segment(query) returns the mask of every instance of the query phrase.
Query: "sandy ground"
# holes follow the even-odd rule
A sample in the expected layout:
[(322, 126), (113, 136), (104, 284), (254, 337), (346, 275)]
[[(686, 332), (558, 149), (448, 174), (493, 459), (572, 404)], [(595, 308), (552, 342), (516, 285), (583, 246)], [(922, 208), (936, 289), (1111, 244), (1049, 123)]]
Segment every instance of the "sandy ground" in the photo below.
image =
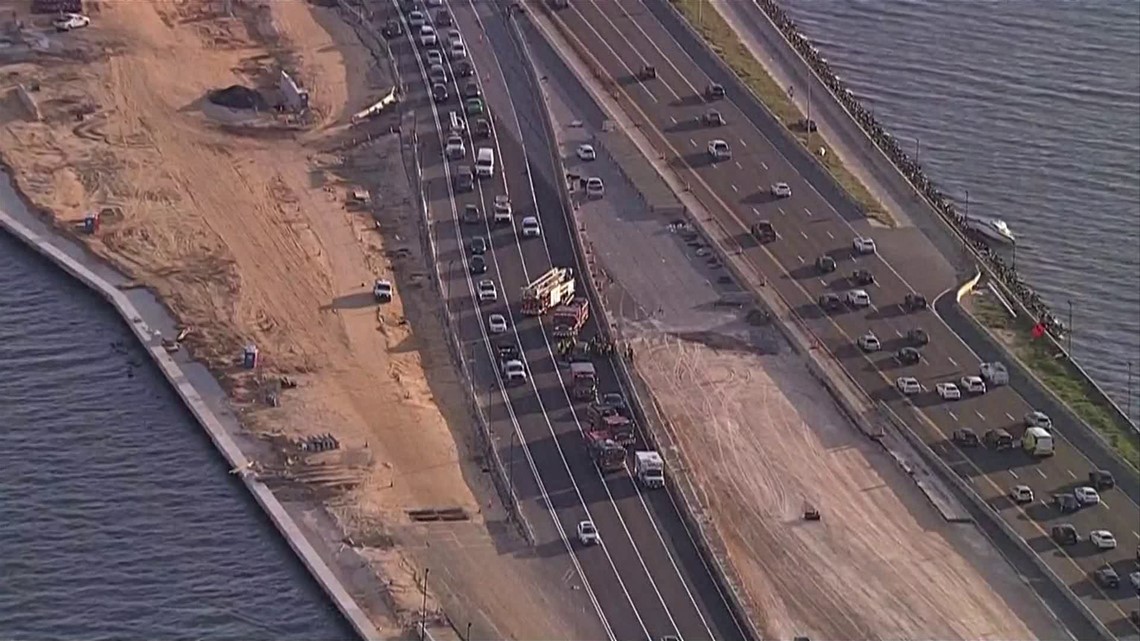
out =
[[(32, 25), (30, 41), (49, 44), (40, 53), (18, 44), (0, 52), (0, 149), (24, 196), (70, 234), (87, 211), (114, 206), (98, 234), (84, 238), (92, 250), (155, 291), (190, 331), (184, 344), (221, 379), (249, 430), (262, 436), (279, 455), (263, 460), (262, 475), (286, 491), (323, 501), (345, 538), (389, 587), (385, 610), (369, 609), (384, 634), (396, 635), (420, 614), (419, 568), (447, 557), (425, 556), (417, 549), (433, 536), (412, 527), (407, 509), (458, 507), (470, 516), (461, 533), (483, 543), (460, 546), (467, 562), (453, 564), (451, 592), (475, 597), (457, 600), (491, 620), (495, 636), (570, 636), (536, 570), (497, 524), (503, 516), (486, 500), (488, 483), (471, 449), (465, 392), (449, 360), (418, 236), (418, 224), (395, 136), (384, 134), (393, 120), (350, 129), (349, 116), (386, 93), (392, 82), (335, 11), (296, 1), (271, 2), (261, 11), (237, 1), (234, 18), (220, 15), (220, 1), (107, 2), (90, 6), (92, 28), (68, 34), (39, 31), (23, 0), (15, 8)], [(288, 67), (311, 93), (310, 120), (227, 111), (203, 100), (207, 91), (235, 84), (272, 88), (276, 66)], [(339, 451), (305, 456), (292, 439), (328, 432), (341, 441)], [(394, 279), (398, 294), (394, 303), (378, 307), (371, 298), (371, 282), (380, 276)], [(31, 88), (44, 120), (33, 121), (13, 90), (18, 82)], [(263, 364), (254, 373), (236, 363), (243, 344), (259, 346)], [(372, 210), (346, 207), (347, 193), (360, 185), (374, 194)], [(278, 389), (281, 375), (295, 379), (298, 388), (281, 391), (280, 407), (269, 407), (265, 395)], [(378, 136), (360, 145), (368, 129)]]

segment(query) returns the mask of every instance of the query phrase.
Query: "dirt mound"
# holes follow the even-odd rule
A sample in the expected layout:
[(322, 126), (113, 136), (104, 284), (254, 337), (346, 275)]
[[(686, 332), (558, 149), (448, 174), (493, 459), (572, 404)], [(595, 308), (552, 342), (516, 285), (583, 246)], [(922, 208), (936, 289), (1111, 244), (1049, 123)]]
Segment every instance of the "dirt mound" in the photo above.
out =
[(206, 97), (211, 103), (233, 109), (260, 110), (266, 109), (268, 105), (263, 96), (256, 90), (239, 85), (232, 85), (224, 89), (210, 91)]

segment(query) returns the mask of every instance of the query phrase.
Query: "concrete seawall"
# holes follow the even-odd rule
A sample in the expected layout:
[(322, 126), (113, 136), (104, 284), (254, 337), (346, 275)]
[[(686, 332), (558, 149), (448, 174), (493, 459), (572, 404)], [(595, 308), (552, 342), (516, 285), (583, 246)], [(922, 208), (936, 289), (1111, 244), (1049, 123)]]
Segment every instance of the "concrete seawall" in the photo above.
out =
[[(162, 346), (161, 337), (154, 328), (143, 319), (143, 315), (127, 295), (104, 274), (108, 270), (90, 267), (62, 247), (61, 238), (49, 232), (37, 231), (8, 212), (0, 209), (0, 226), (63, 270), (98, 293), (115, 308), (219, 451), (234, 469), (246, 470), (251, 462), (239, 447), (233, 435), (208, 405), (205, 398), (180, 366)], [(314, 578), (361, 638), (369, 641), (382, 639), (379, 632), (269, 488), (250, 474), (242, 473), (242, 481)]]

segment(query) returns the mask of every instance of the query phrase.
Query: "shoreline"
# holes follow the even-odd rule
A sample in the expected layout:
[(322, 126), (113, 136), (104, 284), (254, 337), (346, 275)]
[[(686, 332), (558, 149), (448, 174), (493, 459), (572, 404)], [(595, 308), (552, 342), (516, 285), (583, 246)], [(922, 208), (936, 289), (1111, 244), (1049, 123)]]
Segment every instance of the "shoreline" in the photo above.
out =
[(218, 415), (236, 419), (219, 401), (217, 394), (201, 390), (201, 377), (185, 371), (182, 363), (164, 349), (161, 343), (164, 334), (169, 334), (175, 322), (148, 289), (139, 287), (105, 262), (92, 256), (80, 245), (38, 218), (28, 207), (26, 200), (16, 187), (10, 169), (4, 166), (0, 183), (0, 227), (65, 272), (102, 296), (119, 314), (171, 386), (233, 470), (244, 470), (239, 473), (245, 486), (314, 579), (360, 637), (368, 641), (382, 639), (379, 631), (286, 507), (262, 481), (246, 471), (254, 460), (238, 442), (243, 439), (239, 430), (233, 430), (237, 420), (224, 421)]

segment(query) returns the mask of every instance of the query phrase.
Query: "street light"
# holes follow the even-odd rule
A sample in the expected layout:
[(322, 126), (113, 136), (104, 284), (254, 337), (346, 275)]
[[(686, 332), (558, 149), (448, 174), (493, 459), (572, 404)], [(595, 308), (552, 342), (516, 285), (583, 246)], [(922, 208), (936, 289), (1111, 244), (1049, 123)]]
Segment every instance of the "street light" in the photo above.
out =
[(428, 576), (430, 572), (430, 568), (425, 568), (425, 571), (423, 585), (422, 608), (421, 613), (421, 633), (420, 637), (422, 641), (426, 638), (426, 606), (427, 596)]
[(1073, 330), (1073, 303), (1071, 299), (1067, 300), (1068, 310), (1068, 316), (1066, 328), (1066, 342), (1067, 346), (1066, 349), (1068, 358), (1072, 361), (1072, 343), (1071, 345)]

